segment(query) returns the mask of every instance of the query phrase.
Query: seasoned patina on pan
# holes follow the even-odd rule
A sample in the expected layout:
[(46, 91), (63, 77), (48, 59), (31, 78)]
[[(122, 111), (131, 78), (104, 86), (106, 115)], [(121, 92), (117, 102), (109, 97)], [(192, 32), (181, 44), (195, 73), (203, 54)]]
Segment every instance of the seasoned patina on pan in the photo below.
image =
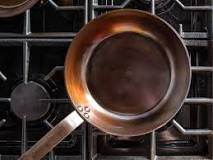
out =
[[(162, 126), (174, 117), (179, 110), (188, 91), (191, 77), (190, 64), (187, 50), (179, 36), (173, 28), (163, 20), (157, 17), (145, 12), (130, 10), (115, 11), (99, 17), (90, 23), (80, 31), (69, 49), (65, 65), (65, 80), (69, 97), (78, 111), (78, 107), (89, 108), (89, 117), (84, 119), (105, 132), (115, 135), (126, 136), (135, 136), (148, 133)], [(84, 118), (85, 116), (83, 112), (79, 112)]]
[(33, 6), (37, 2), (39, 1), (37, 0), (0, 0), (0, 17), (9, 17), (17, 15), (22, 13)]
[(20, 159), (27, 159), (36, 160), (40, 159), (69, 134), (85, 120), (96, 127), (105, 132), (113, 135), (124, 136), (136, 136), (148, 133), (161, 127), (173, 118), (180, 109), (187, 94), (189, 89), (191, 78), (190, 62), (187, 50), (178, 34), (168, 23), (158, 17), (145, 12), (134, 10), (125, 9), (108, 13), (97, 18), (85, 26), (77, 35), (73, 41), (68, 51), (65, 64), (65, 82), (68, 94), (76, 110), (69, 115), (58, 124), (29, 150), (22, 155)]

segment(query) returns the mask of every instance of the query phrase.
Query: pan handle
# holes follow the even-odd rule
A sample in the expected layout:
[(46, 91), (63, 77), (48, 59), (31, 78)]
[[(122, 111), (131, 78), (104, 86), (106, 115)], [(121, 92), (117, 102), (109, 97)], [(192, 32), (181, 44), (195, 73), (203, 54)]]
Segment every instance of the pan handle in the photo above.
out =
[(84, 122), (84, 121), (76, 111), (74, 111), (70, 114), (64, 119), (59, 123), (52, 129), (43, 137), (34, 145), (27, 151), (23, 154), (22, 155), (18, 160), (39, 160), (43, 157), (49, 152), (58, 144), (65, 138), (73, 131)]

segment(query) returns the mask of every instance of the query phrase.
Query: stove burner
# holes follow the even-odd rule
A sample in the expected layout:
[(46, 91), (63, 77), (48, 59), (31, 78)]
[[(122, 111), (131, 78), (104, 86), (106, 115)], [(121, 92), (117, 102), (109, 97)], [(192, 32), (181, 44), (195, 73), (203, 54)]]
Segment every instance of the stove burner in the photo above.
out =
[(32, 81), (27, 84), (22, 83), (17, 86), (13, 91), (11, 95), (11, 109), (14, 114), (21, 119), (23, 119), (24, 116), (26, 116), (27, 121), (33, 121), (38, 120), (45, 116), (48, 111), (50, 107), (50, 103), (48, 102), (42, 102), (38, 100), (43, 99), (48, 99), (51, 97), (50, 96), (45, 88), (38, 83)]

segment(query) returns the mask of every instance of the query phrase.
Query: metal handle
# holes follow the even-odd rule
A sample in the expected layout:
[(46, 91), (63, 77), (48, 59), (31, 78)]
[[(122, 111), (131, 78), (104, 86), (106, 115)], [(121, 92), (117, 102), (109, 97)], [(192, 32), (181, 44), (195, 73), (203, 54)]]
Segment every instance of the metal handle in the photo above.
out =
[(23, 154), (22, 155), (18, 160), (39, 160), (43, 157), (49, 152), (58, 144), (65, 138), (73, 131), (79, 126), (83, 123), (84, 120), (82, 119), (76, 111), (74, 111), (70, 114), (64, 119), (59, 123), (52, 129), (43, 137), (34, 145), (27, 151)]

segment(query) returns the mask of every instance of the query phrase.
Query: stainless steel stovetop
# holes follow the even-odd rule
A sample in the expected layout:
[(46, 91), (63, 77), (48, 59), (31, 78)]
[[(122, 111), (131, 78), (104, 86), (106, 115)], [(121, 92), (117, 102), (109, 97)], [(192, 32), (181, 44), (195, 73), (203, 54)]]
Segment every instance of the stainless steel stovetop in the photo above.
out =
[[(165, 126), (151, 134), (138, 137), (119, 137), (108, 135), (85, 123), (55, 148), (46, 158), (50, 160), (58, 160), (79, 159), (86, 160), (90, 159), (95, 160), (121, 160), (160, 159), (213, 159), (213, 75), (213, 53), (212, 49), (213, 43), (213, 4), (212, 0), (74, 0), (41, 0), (37, 5), (23, 14), (12, 18), (0, 19), (0, 135), (0, 159), (5, 160), (15, 160), (18, 156), (39, 139), (53, 126), (57, 123), (73, 110), (67, 98), (63, 76), (63, 66), (67, 49), (70, 43), (80, 29), (87, 23), (99, 15), (114, 9), (131, 8), (135, 8), (148, 11), (163, 18), (173, 26), (179, 33), (184, 40), (190, 54), (193, 74), (190, 92), (181, 110), (175, 118)], [(21, 94), (29, 99), (25, 102), (27, 111), (20, 107), (18, 99)], [(39, 113), (34, 113), (33, 109), (37, 107), (42, 108)], [(24, 112), (28, 112), (29, 116), (24, 116)], [(39, 97), (39, 100), (32, 97)]]

